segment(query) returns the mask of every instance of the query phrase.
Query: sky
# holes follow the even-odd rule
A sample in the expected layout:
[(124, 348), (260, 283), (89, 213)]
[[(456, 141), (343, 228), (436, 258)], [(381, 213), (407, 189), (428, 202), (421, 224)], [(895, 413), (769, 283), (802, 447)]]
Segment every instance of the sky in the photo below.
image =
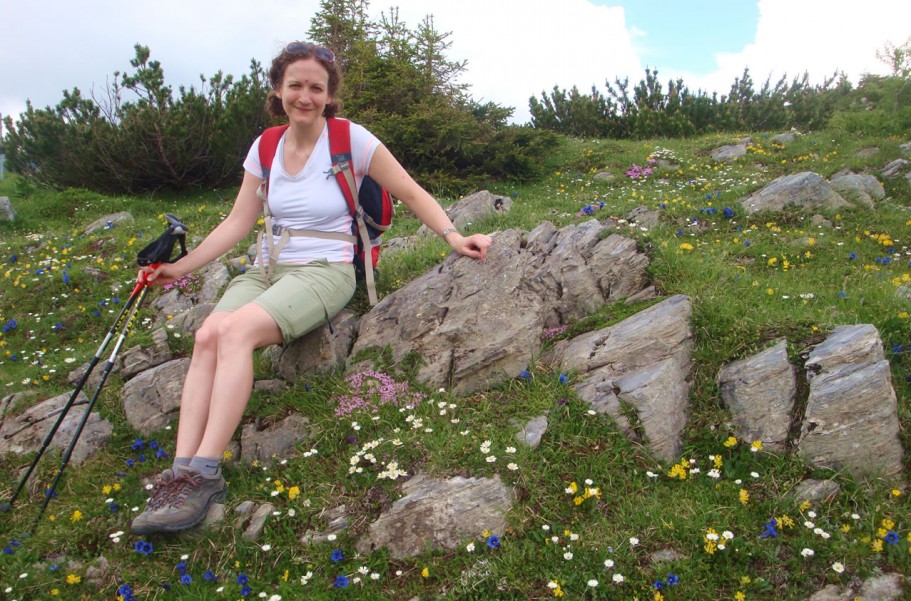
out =
[[(768, 78), (793, 77), (808, 73), (811, 83), (820, 83), (839, 69), (855, 84), (863, 73), (885, 74), (889, 70), (875, 55), (888, 42), (899, 46), (911, 37), (911, 2), (876, 0), (370, 0), (370, 11), (374, 17), (396, 5), (406, 25), (415, 29), (424, 17), (432, 14), (437, 31), (451, 32), (448, 59), (468, 62), (459, 82), (469, 84), (473, 99), (514, 108), (513, 123), (529, 122), (528, 99), (550, 93), (554, 87), (606, 91), (605, 82), (628, 77), (632, 86), (643, 79), (646, 67), (657, 71), (662, 85), (679, 77), (691, 89), (725, 94), (747, 67), (757, 88)], [(198, 85), (200, 73), (208, 77), (220, 70), (238, 77), (248, 72), (251, 58), (265, 65), (290, 41), (306, 39), (312, 17), (319, 9), (319, 0), (159, 0), (147, 2), (116, 0), (44, 0), (37, 9), (33, 0), (0, 0), (0, 115), (19, 115), (28, 98), (37, 109), (55, 105), (74, 87), (101, 100), (115, 71), (128, 71), (136, 42), (150, 47), (152, 59), (160, 61), (169, 85)]]

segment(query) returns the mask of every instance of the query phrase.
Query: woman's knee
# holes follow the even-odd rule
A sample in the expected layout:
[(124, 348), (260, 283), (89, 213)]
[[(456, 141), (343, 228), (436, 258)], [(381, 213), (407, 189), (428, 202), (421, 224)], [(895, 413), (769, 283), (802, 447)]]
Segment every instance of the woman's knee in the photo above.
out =
[(194, 336), (195, 347), (194, 350), (211, 351), (217, 350), (219, 339), (220, 325), (231, 314), (224, 312), (211, 313), (196, 332)]

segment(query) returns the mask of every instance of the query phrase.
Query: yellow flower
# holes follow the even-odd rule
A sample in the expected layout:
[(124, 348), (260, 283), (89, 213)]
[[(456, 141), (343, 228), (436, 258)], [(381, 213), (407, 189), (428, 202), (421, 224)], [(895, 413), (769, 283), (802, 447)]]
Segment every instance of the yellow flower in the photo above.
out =
[(229, 461), (232, 459), (233, 455), (231, 451), (226, 449), (223, 453), (223, 458), (225, 461)]
[(748, 491), (744, 489), (740, 489), (739, 494), (739, 499), (742, 505), (747, 505), (750, 497)]
[(884, 518), (881, 523), (882, 527), (887, 530), (893, 530), (895, 527), (895, 523), (891, 519), (885, 518)]
[(300, 490), (298, 486), (292, 486), (292, 487), (288, 489), (288, 496), (289, 500), (293, 500), (299, 496), (300, 494)]
[(719, 455), (715, 455), (713, 461), (714, 467), (720, 469), (723, 465), (723, 460), (721, 456)]
[(425, 567), (422, 569), (421, 576), (425, 578), (429, 577), (430, 573), (428, 568), (426, 567)]
[(658, 590), (654, 591), (653, 601), (664, 601), (664, 597), (663, 596)]
[(574, 504), (577, 506), (581, 505), (584, 501), (584, 497), (580, 496), (576, 496), (573, 500)]
[(571, 482), (568, 488), (571, 492), (571, 494), (575, 494), (578, 490), (578, 486), (576, 482)]
[(59, 594), (59, 589), (55, 588), (53, 589), (51, 589), (50, 594), (52, 596), (58, 596)]
[(751, 445), (751, 449), (749, 449), (753, 452), (757, 452), (762, 450), (763, 446), (762, 441), (758, 440), (755, 440)]
[(878, 552), (882, 552), (883, 546), (883, 542), (881, 539), (877, 539), (871, 542), (871, 549), (875, 552), (880, 553)]
[(108, 495), (112, 492), (112, 487), (109, 485), (104, 485), (102, 488), (102, 492), (104, 495)]
[(734, 447), (737, 443), (737, 439), (733, 436), (729, 436), (724, 443), (723, 443), (725, 447), (730, 448)]
[(734, 596), (735, 601), (744, 601), (746, 600), (746, 596), (743, 592), (739, 591), (737, 591)]
[(743, 576), (739, 579), (742, 585), (747, 585), (751, 583), (751, 580), (749, 576)]
[(802, 511), (806, 511), (811, 505), (809, 499), (806, 499), (798, 508)]
[(81, 520), (83, 517), (83, 515), (81, 511), (77, 509), (71, 514), (70, 519), (72, 522), (76, 522)]
[(680, 249), (686, 251), (693, 250), (694, 248), (692, 244), (685, 242), (681, 244), (680, 245)]
[(81, 577), (71, 573), (69, 574), (68, 574), (66, 578), (66, 582), (69, 584), (77, 584), (81, 582)]

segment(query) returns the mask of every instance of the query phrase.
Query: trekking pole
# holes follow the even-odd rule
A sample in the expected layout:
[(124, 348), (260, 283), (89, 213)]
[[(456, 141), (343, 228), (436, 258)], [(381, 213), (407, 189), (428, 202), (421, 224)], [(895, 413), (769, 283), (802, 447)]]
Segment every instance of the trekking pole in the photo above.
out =
[[(9, 511), (31, 475), (78, 396), (121, 323), (124, 324), (113, 351), (103, 370), (101, 378), (68, 447), (63, 456), (61, 464), (50, 487), (45, 492), (45, 499), (35, 523), (37, 525), (55, 491), (58, 482), (70, 458), (104, 384), (113, 367), (114, 362), (130, 328), (136, 313), (148, 290), (147, 274), (141, 270), (137, 277), (136, 284), (124, 306), (77, 385), (73, 393), (45, 438), (41, 448), (22, 478), (12, 498), (7, 502), (0, 503), (0, 511)], [(185, 236), (188, 228), (173, 215), (167, 213), (168, 230), (138, 254), (137, 264), (157, 268), (162, 262), (173, 262), (186, 255)], [(182, 250), (177, 257), (172, 257), (174, 246), (178, 241)]]

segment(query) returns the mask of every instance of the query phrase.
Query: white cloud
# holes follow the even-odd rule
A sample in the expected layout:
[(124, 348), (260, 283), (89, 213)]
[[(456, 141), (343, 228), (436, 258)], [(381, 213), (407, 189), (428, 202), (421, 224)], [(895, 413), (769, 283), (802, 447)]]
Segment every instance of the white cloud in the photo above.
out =
[(900, 46), (911, 33), (911, 4), (889, 0), (865, 0), (861, 2), (837, 2), (813, 0), (759, 0), (759, 19), (754, 42), (735, 53), (719, 53), (715, 55), (718, 67), (714, 72), (704, 76), (682, 73), (685, 83), (693, 90), (700, 88), (726, 94), (734, 81), (748, 67), (757, 90), (770, 77), (773, 84), (786, 74), (788, 82), (808, 72), (810, 84), (819, 84), (838, 71), (844, 72), (855, 86), (864, 73), (887, 74), (888, 68), (876, 58), (876, 52), (889, 41)]

